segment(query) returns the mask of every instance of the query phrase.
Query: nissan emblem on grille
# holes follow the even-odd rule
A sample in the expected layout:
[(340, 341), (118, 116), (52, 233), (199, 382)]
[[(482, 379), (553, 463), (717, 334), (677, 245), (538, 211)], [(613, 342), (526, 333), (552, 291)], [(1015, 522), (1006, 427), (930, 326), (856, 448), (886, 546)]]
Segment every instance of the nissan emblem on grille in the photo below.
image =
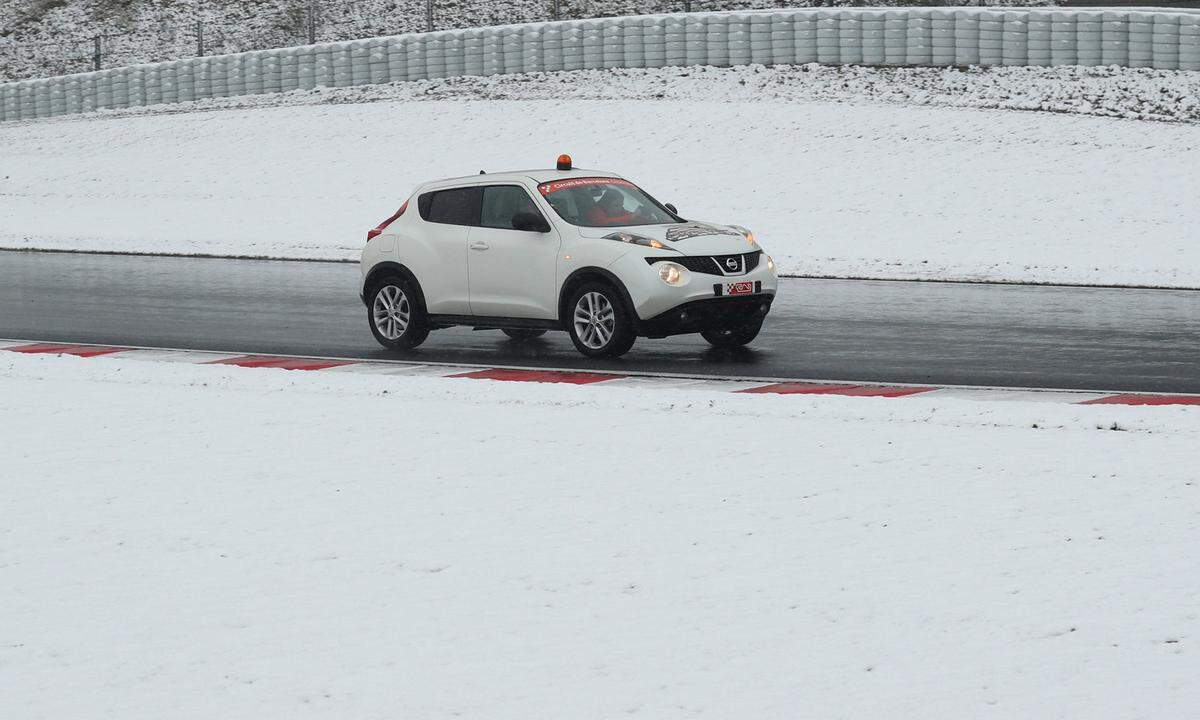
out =
[(733, 271), (738, 268), (738, 259), (735, 257), (728, 257), (725, 261), (725, 265), (728, 270)]

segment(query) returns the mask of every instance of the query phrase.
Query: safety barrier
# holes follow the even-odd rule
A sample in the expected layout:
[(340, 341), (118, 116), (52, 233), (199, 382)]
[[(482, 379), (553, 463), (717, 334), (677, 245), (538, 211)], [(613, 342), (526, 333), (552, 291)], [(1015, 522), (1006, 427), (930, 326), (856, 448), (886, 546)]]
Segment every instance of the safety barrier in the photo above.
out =
[(829, 8), (636, 16), (442, 31), (172, 61), (0, 85), (0, 121), (50, 117), (99, 110), (326, 87), (341, 87), (462, 76), (605, 68), (650, 68), (668, 66), (820, 63), (907, 66), (1011, 66), (1109, 65), (1200, 71), (1200, 13), (1164, 11), (944, 8), (863, 9)]

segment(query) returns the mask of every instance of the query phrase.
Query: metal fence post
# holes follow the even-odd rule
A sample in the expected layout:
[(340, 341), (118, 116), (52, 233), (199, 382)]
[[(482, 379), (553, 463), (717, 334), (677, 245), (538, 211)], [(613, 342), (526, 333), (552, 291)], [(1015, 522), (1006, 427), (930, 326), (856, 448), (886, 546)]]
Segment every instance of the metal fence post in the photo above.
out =
[(99, 71), (102, 66), (102, 38), (98, 34), (94, 39), (94, 44), (93, 67), (94, 71)]
[(203, 22), (196, 22), (197, 46), (197, 55), (202, 58), (205, 54)]
[(553, 19), (557, 21), (561, 19), (561, 0), (553, 0), (552, 13)]
[(316, 8), (315, 3), (310, 2), (307, 6), (307, 13), (306, 24), (308, 44), (316, 44)]
[(434, 29), (434, 9), (433, 0), (426, 0), (426, 8), (427, 30), (431, 33)]
[(692, 5), (691, 0), (684, 0), (684, 11), (689, 13), (692, 12)]

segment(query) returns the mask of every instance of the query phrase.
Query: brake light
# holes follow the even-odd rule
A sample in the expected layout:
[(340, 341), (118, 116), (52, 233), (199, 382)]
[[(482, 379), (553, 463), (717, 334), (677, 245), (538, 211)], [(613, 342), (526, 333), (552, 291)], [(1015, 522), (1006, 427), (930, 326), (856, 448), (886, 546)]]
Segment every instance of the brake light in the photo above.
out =
[(389, 225), (403, 214), (407, 208), (408, 202), (406, 201), (396, 213), (381, 223), (375, 228), (368, 231), (367, 237), (368, 241), (372, 240), (383, 232)]

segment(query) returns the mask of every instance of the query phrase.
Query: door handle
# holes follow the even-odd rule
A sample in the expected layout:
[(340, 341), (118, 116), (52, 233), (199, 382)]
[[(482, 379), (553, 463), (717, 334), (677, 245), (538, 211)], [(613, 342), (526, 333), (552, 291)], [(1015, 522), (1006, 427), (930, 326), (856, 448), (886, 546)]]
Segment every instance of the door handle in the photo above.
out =
[(478, 250), (480, 251), (489, 249), (489, 245), (483, 241), (474, 241), (469, 244), (469, 248), (472, 250)]

